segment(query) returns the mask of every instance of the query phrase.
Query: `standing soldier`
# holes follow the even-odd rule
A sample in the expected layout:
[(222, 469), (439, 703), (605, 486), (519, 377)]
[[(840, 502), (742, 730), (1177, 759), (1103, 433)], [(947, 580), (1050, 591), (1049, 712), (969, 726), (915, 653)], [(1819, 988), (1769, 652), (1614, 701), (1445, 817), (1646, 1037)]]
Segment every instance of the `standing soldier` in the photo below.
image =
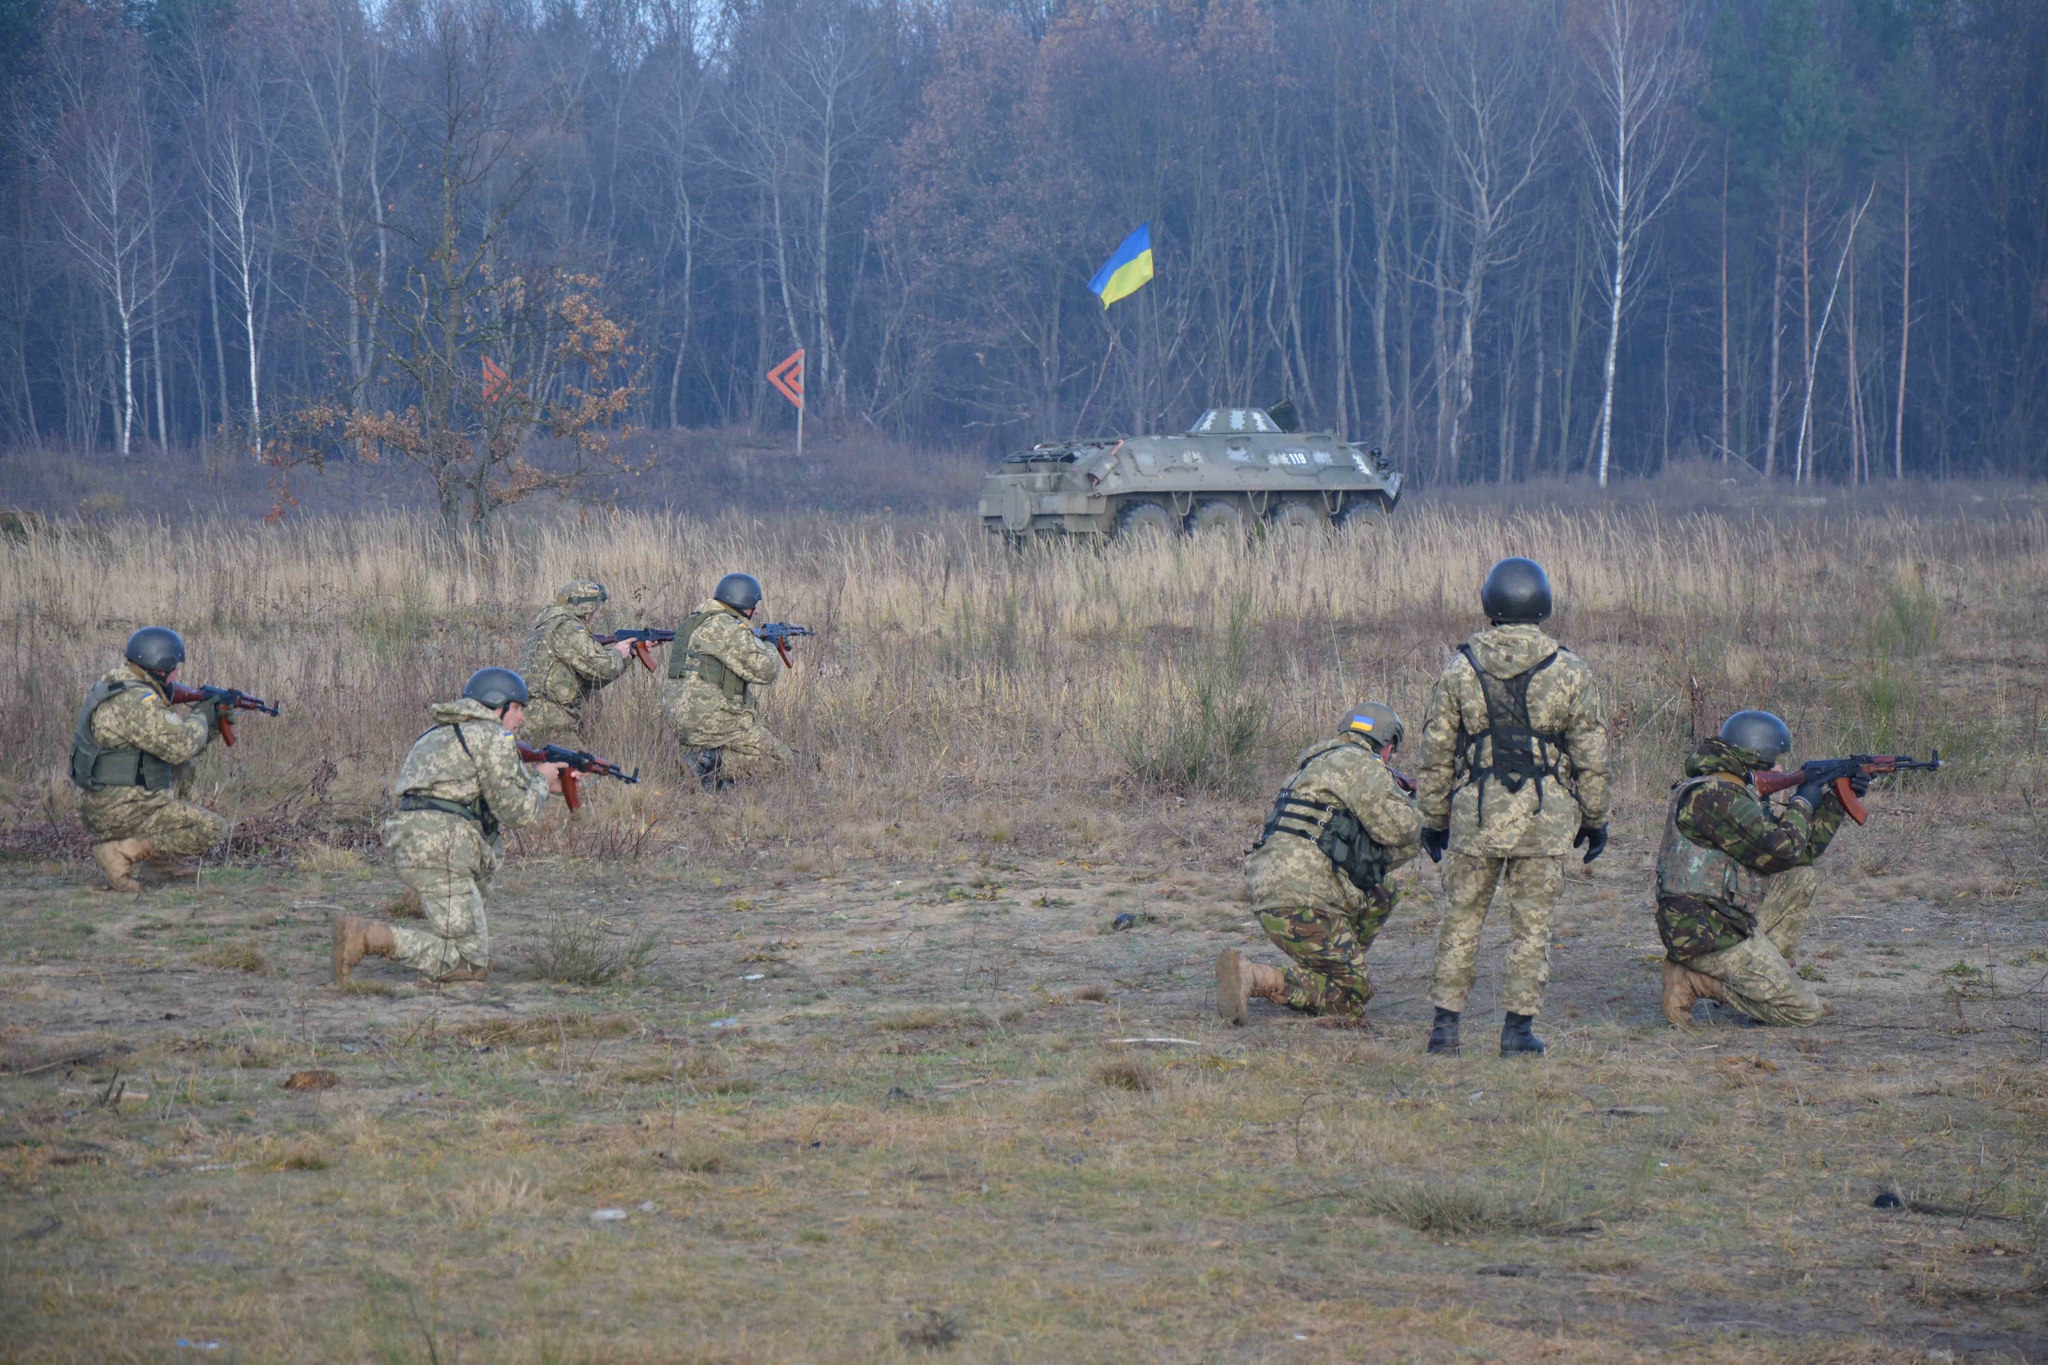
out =
[[(1778, 716), (1758, 710), (1730, 715), (1715, 737), (1702, 740), (1685, 761), (1685, 778), (1675, 786), (1657, 866), (1657, 923), (1669, 956), (1663, 966), (1663, 1012), (1673, 1025), (1687, 1025), (1696, 998), (1710, 998), (1732, 1006), (1762, 1024), (1804, 1026), (1818, 1022), (1824, 1011), (1818, 996), (1790, 965), (1820, 883), (1815, 861), (1825, 852), (1846, 813), (1831, 783), (1821, 778), (1798, 787), (1782, 818), (1775, 818), (1754, 789), (1752, 773), (1773, 768), (1792, 745), (1788, 727)], [(1859, 773), (1848, 780), (1856, 796), (1866, 792), (1870, 778)]]
[(758, 691), (774, 683), (781, 665), (779, 652), (755, 636), (747, 623), (757, 616), (764, 593), (758, 580), (750, 574), (732, 573), (720, 579), (711, 598), (701, 603), (678, 629), (662, 694), (662, 710), (682, 745), (686, 767), (708, 786), (725, 785), (733, 776), (764, 767), (780, 768), (792, 762), (793, 752), (758, 720)]
[(522, 649), (517, 670), (533, 692), (524, 727), (527, 743), (541, 745), (578, 741), (584, 705), (596, 691), (620, 678), (633, 649), (627, 640), (608, 646), (597, 643), (589, 627), (596, 610), (609, 598), (605, 586), (592, 580), (576, 580), (559, 589), (552, 604), (537, 614)]
[(1416, 774), (1424, 850), (1441, 862), (1448, 907), (1437, 944), (1430, 995), (1436, 1011), (1427, 1051), (1454, 1054), (1460, 1050), (1459, 1022), (1472, 986), (1480, 935), (1495, 888), (1503, 886), (1510, 901), (1511, 940), (1504, 968), (1502, 1055), (1543, 1053), (1543, 1044), (1531, 1030), (1549, 974), (1550, 913), (1562, 885), (1564, 856), (1581, 843), (1589, 864), (1607, 844), (1608, 792), (1606, 734), (1592, 674), (1585, 663), (1538, 628), (1552, 610), (1552, 590), (1542, 567), (1527, 558), (1507, 558), (1494, 565), (1481, 589), (1481, 604), (1492, 625), (1463, 644), (1437, 681), (1424, 724), (1422, 760)]
[(171, 706), (171, 682), (187, 654), (181, 635), (170, 629), (152, 626), (135, 631), (126, 643), (125, 663), (93, 684), (77, 713), (71, 752), (71, 780), (84, 791), (78, 803), (82, 820), (93, 841), (91, 852), (110, 891), (132, 893), (141, 889), (130, 873), (144, 859), (160, 874), (183, 878), (195, 875), (180, 860), (201, 856), (222, 839), (227, 825), (221, 817), (177, 795), (188, 766), (218, 731), (219, 708), (204, 703), (189, 712)]
[(561, 792), (561, 763), (522, 764), (513, 734), (522, 724), (529, 690), (516, 672), (491, 666), (473, 673), (459, 699), (428, 708), (435, 724), (413, 743), (393, 788), (399, 807), (382, 825), (383, 840), (407, 889), (416, 896), (428, 926), (425, 930), (346, 916), (335, 923), (332, 964), (337, 985), (347, 985), (354, 967), (367, 955), (383, 956), (412, 967), (434, 982), (484, 981), (489, 957), (484, 891), (504, 858), (500, 826), (519, 827), (537, 819), (548, 794)]
[(1268, 935), (1297, 965), (1282, 969), (1248, 962), (1233, 948), (1217, 959), (1218, 1013), (1232, 1024), (1245, 1024), (1250, 999), (1259, 998), (1309, 1014), (1357, 1017), (1373, 994), (1365, 956), (1395, 904), (1385, 875), (1416, 855), (1420, 816), (1388, 767), (1405, 729), (1399, 716), (1385, 704), (1365, 703), (1348, 713), (1343, 734), (1302, 751), (1244, 867), (1253, 907)]

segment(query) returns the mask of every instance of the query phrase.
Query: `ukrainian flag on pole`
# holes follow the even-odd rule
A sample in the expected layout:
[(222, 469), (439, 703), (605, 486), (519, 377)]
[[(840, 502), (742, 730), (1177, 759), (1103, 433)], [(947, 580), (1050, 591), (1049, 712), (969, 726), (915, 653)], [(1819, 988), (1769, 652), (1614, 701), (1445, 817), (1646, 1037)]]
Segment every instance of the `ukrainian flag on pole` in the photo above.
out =
[(1131, 294), (1153, 278), (1153, 255), (1148, 222), (1128, 236), (1090, 281), (1089, 289), (1100, 297), (1106, 310), (1113, 303)]

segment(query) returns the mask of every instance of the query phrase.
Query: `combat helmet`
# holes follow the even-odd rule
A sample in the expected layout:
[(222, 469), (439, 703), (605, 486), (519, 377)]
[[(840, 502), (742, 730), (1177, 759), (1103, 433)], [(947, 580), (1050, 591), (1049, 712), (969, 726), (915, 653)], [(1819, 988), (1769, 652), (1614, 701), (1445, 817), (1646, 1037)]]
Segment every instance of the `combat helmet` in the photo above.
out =
[(1496, 625), (1541, 623), (1551, 615), (1553, 602), (1551, 586), (1543, 567), (1528, 558), (1513, 557), (1500, 560), (1490, 570), (1481, 589), (1481, 605), (1489, 620)]
[(519, 674), (512, 670), (500, 667), (486, 667), (473, 673), (464, 687), (462, 697), (478, 702), (490, 710), (502, 712), (504, 707), (513, 704), (525, 705), (529, 699), (529, 690)]
[(1744, 710), (1730, 715), (1719, 728), (1718, 738), (1728, 745), (1755, 755), (1768, 767), (1791, 748), (1792, 741), (1788, 725), (1775, 714), (1759, 710)]
[(1386, 752), (1398, 746), (1404, 736), (1405, 726), (1397, 712), (1385, 704), (1368, 701), (1350, 709), (1346, 714), (1344, 726), (1346, 732), (1364, 737), (1376, 752)]
[(130, 636), (125, 648), (125, 659), (161, 680), (183, 663), (186, 657), (186, 646), (178, 632), (165, 627), (152, 626), (139, 629)]
[(719, 580), (713, 594), (714, 600), (731, 607), (744, 615), (751, 613), (763, 598), (763, 591), (759, 580), (749, 573), (729, 573)]
[(587, 617), (608, 600), (608, 593), (604, 584), (588, 579), (579, 579), (569, 582), (556, 592), (554, 600), (557, 605), (568, 608), (577, 615)]

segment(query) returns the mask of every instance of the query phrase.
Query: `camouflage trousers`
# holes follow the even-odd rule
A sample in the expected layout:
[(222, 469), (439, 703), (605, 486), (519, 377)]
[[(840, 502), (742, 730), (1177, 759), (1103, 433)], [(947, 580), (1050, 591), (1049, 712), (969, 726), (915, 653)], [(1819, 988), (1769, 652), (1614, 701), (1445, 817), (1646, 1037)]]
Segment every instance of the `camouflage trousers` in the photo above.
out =
[(1311, 1014), (1354, 1016), (1360, 1014), (1373, 993), (1365, 955), (1394, 907), (1394, 894), (1384, 884), (1366, 895), (1366, 905), (1354, 915), (1328, 908), (1296, 907), (1260, 910), (1257, 915), (1270, 940), (1297, 964), (1284, 969), (1288, 1007)]
[(1477, 858), (1452, 851), (1446, 854), (1441, 870), (1448, 905), (1437, 942), (1430, 992), (1433, 1006), (1462, 1013), (1473, 985), (1481, 933), (1497, 886), (1509, 897), (1509, 938), (1500, 1003), (1506, 1012), (1537, 1015), (1548, 979), (1551, 912), (1563, 884), (1563, 857)]
[(434, 978), (462, 969), (482, 970), (488, 966), (489, 948), (484, 895), (503, 855), (474, 822), (434, 810), (395, 813), (383, 824), (383, 840), (404, 885), (416, 896), (428, 927), (421, 929), (402, 924), (390, 926), (397, 947), (391, 958)]
[(82, 820), (94, 843), (130, 839), (147, 840), (154, 856), (176, 859), (201, 856), (219, 843), (226, 833), (226, 821), (216, 814), (175, 795), (172, 791), (148, 792), (138, 787), (123, 787), (82, 794), (79, 807)]
[(664, 713), (685, 752), (686, 759), (698, 751), (722, 750), (721, 776), (742, 777), (788, 766), (794, 759), (793, 751), (762, 724), (753, 710), (728, 705), (709, 688), (690, 687), (664, 707)]
[(554, 744), (580, 748), (580, 718), (577, 713), (559, 704), (536, 697), (527, 705), (524, 719), (517, 734), (518, 741), (534, 748)]
[(1733, 1008), (1766, 1025), (1809, 1026), (1820, 1020), (1825, 1010), (1814, 989), (1797, 975), (1792, 963), (1820, 885), (1818, 870), (1808, 864), (1766, 878), (1766, 893), (1758, 915), (1756, 934), (1732, 946), (1683, 961), (1683, 966), (1722, 983)]

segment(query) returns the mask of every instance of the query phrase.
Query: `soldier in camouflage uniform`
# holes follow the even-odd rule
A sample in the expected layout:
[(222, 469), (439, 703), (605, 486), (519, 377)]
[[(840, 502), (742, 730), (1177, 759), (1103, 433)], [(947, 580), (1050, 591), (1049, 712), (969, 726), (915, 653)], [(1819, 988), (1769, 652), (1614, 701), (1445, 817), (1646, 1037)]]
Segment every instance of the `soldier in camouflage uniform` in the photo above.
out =
[[(1775, 817), (1753, 786), (1753, 772), (1773, 768), (1792, 742), (1784, 722), (1768, 712), (1744, 711), (1728, 717), (1717, 736), (1700, 741), (1685, 762), (1685, 778), (1675, 786), (1657, 866), (1657, 923), (1669, 956), (1663, 966), (1663, 1011), (1672, 1024), (1687, 1025), (1694, 1000), (1704, 997), (1727, 1003), (1762, 1024), (1804, 1026), (1817, 1022), (1825, 1010), (1816, 994), (1791, 965), (1820, 883), (1814, 863), (1828, 847), (1846, 814), (1830, 782), (1814, 780), (1799, 787), (1781, 817)], [(1850, 779), (1857, 796), (1867, 790), (1869, 778), (1860, 774)]]
[(1223, 1019), (1242, 1026), (1253, 997), (1315, 1015), (1359, 1016), (1372, 993), (1365, 955), (1394, 906), (1395, 894), (1384, 882), (1388, 872), (1415, 856), (1420, 822), (1412, 798), (1401, 790), (1388, 766), (1404, 732), (1400, 717), (1390, 707), (1368, 702), (1347, 713), (1344, 731), (1336, 738), (1310, 747), (1300, 755), (1244, 868), (1253, 908), (1272, 942), (1289, 955), (1295, 965), (1282, 969), (1249, 962), (1232, 948), (1217, 961), (1217, 1008)]
[(93, 684), (77, 713), (71, 753), (71, 779), (82, 791), (79, 812), (92, 841), (91, 853), (111, 891), (132, 893), (141, 889), (131, 873), (145, 859), (154, 871), (177, 878), (195, 875), (181, 861), (204, 854), (223, 838), (227, 825), (221, 817), (180, 797), (190, 764), (218, 732), (219, 708), (203, 703), (189, 710), (171, 706), (171, 682), (185, 657), (185, 644), (174, 630), (148, 626), (132, 634), (125, 649), (126, 663)]
[(1531, 1030), (1547, 984), (1551, 911), (1563, 884), (1563, 860), (1573, 846), (1585, 845), (1588, 864), (1605, 850), (1609, 803), (1606, 729), (1591, 670), (1538, 628), (1551, 612), (1552, 590), (1541, 566), (1515, 557), (1495, 564), (1480, 595), (1491, 626), (1462, 645), (1437, 682), (1424, 723), (1422, 759), (1416, 773), (1424, 850), (1441, 862), (1448, 907), (1438, 938), (1430, 995), (1436, 1011), (1428, 1051), (1455, 1054), (1460, 1048), (1459, 1022), (1473, 984), (1480, 934), (1496, 887), (1509, 896), (1511, 938), (1504, 973), (1502, 1055), (1541, 1054), (1544, 1046)]
[(602, 646), (593, 637), (589, 622), (609, 595), (602, 583), (579, 579), (558, 590), (551, 605), (539, 613), (522, 648), (517, 671), (532, 691), (523, 728), (523, 739), (531, 745), (574, 744), (579, 740), (584, 705), (595, 692), (617, 680), (627, 667), (633, 646), (627, 641)]
[(487, 973), (489, 953), (484, 894), (503, 857), (500, 826), (519, 827), (538, 818), (548, 794), (561, 792), (561, 763), (522, 764), (513, 732), (523, 723), (527, 689), (516, 672), (488, 667), (473, 674), (459, 699), (429, 707), (435, 725), (416, 739), (393, 786), (399, 809), (382, 825), (383, 840), (408, 891), (417, 899), (428, 927), (422, 929), (345, 916), (334, 927), (333, 966), (336, 985), (347, 985), (354, 967), (367, 955), (383, 956), (412, 967), (435, 982), (483, 981)]
[(661, 698), (662, 710), (685, 752), (686, 767), (707, 785), (724, 785), (735, 776), (790, 764), (793, 752), (758, 720), (758, 691), (775, 683), (782, 662), (776, 649), (757, 638), (746, 623), (758, 614), (762, 588), (753, 575), (728, 573), (679, 628)]

